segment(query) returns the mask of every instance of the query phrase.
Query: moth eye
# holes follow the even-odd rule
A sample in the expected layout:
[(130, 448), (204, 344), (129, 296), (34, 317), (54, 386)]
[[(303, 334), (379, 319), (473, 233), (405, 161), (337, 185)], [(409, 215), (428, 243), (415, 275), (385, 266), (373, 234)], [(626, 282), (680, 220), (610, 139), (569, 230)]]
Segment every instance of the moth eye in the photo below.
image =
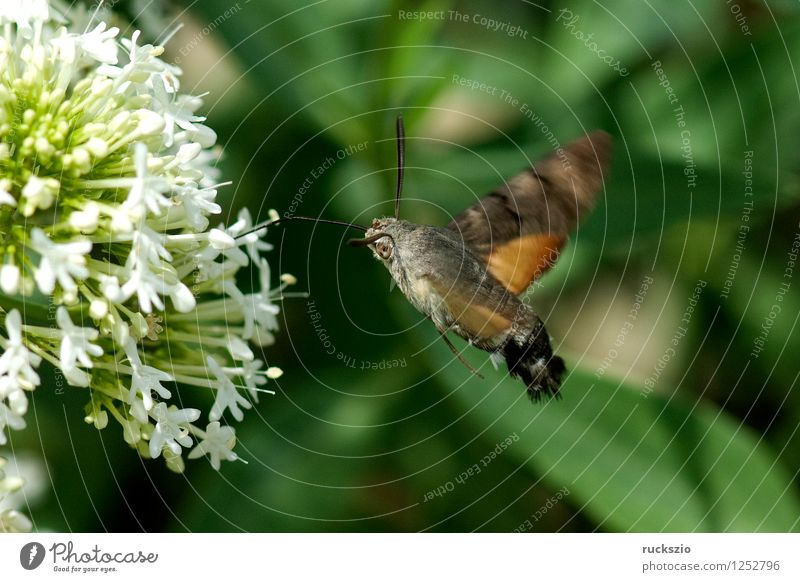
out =
[(378, 254), (382, 259), (387, 260), (392, 257), (392, 251), (393, 251), (391, 246), (384, 242), (380, 242), (376, 244), (376, 250)]

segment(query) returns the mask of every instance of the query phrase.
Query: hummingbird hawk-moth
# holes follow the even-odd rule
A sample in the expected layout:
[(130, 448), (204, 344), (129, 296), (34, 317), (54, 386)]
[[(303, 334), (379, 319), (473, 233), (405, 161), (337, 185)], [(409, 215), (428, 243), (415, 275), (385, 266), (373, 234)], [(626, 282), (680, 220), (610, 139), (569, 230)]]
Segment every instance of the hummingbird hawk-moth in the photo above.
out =
[(399, 218), (404, 171), (405, 143), (402, 116), (397, 117), (397, 144), (398, 170), (394, 216), (374, 219), (369, 228), (345, 222), (292, 215), (270, 221), (254, 230), (288, 220), (308, 220), (342, 225), (363, 231), (365, 237), (348, 241), (350, 245), (368, 247), (389, 272), (410, 303), (431, 321), (454, 354), (474, 373), (479, 375), (446, 337), (451, 331), (492, 356), (493, 361), (505, 360), (510, 373), (524, 382), (531, 399), (540, 400), (544, 394), (558, 397), (562, 376), (567, 371), (563, 360), (553, 353), (549, 336), (542, 321), (532, 307), (518, 297), (554, 264), (570, 233), (593, 208), (607, 170), (611, 151), (611, 137), (600, 130), (577, 140), (518, 174), (469, 207), (444, 227), (416, 224)]

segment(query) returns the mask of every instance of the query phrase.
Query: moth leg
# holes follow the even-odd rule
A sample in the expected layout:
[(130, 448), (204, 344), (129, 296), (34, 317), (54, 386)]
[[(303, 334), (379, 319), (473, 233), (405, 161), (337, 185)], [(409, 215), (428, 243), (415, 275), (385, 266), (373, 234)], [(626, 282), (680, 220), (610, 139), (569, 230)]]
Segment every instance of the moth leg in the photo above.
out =
[(463, 357), (457, 349), (447, 337), (445, 332), (440, 332), (441, 336), (452, 352), (464, 366), (480, 379), (484, 379), (484, 376), (480, 373), (467, 361)]

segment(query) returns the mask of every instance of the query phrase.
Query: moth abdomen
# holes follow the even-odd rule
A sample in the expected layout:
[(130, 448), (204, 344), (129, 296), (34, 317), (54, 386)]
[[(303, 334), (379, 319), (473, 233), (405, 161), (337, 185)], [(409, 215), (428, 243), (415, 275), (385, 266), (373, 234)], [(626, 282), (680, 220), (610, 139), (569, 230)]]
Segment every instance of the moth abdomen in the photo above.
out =
[(505, 359), (511, 374), (521, 379), (526, 385), (528, 394), (532, 400), (538, 401), (546, 394), (560, 399), (559, 391), (562, 375), (567, 371), (563, 359), (558, 356), (554, 355), (550, 342), (550, 337), (541, 321), (537, 317), (531, 330), (527, 333), (520, 331), (510, 334), (507, 340), (500, 350)]

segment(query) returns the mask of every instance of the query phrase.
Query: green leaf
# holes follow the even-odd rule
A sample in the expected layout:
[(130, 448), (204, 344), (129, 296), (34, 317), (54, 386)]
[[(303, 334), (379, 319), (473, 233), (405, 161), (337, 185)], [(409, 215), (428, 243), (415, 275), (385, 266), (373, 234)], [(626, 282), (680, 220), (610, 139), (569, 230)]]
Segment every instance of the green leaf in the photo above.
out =
[(649, 61), (654, 52), (667, 43), (695, 37), (699, 32), (707, 33), (701, 19), (707, 19), (723, 9), (711, 3), (675, 10), (674, 3), (665, 1), (626, 4), (624, 11), (589, 0), (582, 0), (563, 7), (557, 6), (550, 15), (552, 21), (544, 41), (542, 75), (549, 86), (557, 87), (559, 93), (574, 102), (580, 99), (596, 99), (599, 92), (609, 85), (616, 83), (626, 84), (632, 70), (641, 62)]
[(442, 352), (434, 349), (425, 352), (435, 369), (442, 367), (455, 398), (475, 425), (484, 426), (495, 440), (517, 431), (523, 440), (508, 451), (553, 488), (567, 487), (585, 512), (605, 531), (796, 531), (800, 505), (791, 479), (770, 450), (748, 426), (707, 402), (689, 402), (680, 396), (650, 392), (605, 378), (597, 379), (581, 369), (571, 372), (562, 389), (563, 399), (540, 406), (529, 404), (521, 382), (489, 372), (486, 382), (469, 378), (458, 362), (444, 363)]

